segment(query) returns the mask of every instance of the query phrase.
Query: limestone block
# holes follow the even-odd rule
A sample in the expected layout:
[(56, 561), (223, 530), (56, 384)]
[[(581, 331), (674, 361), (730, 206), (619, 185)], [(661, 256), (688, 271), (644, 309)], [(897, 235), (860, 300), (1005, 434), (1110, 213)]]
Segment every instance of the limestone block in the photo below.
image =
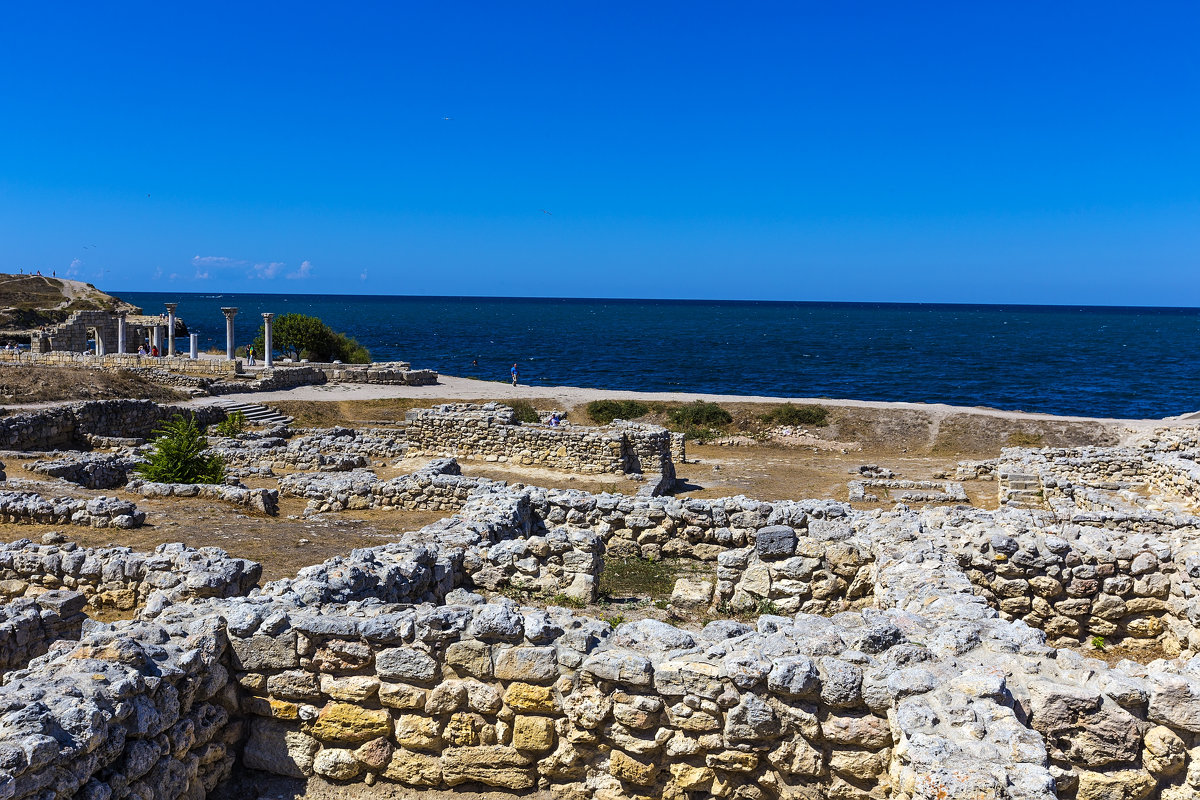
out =
[(520, 715), (513, 720), (512, 737), (512, 746), (518, 750), (537, 753), (545, 752), (553, 749), (555, 733), (553, 720), (547, 717)]
[(391, 720), (386, 709), (369, 709), (343, 702), (330, 702), (321, 709), (317, 718), (312, 724), (310, 733), (320, 741), (356, 743), (391, 734), (392, 730)]
[(677, 580), (672, 591), (671, 604), (681, 608), (701, 608), (709, 606), (712, 602), (714, 587), (713, 581), (699, 578), (682, 577)]
[(313, 737), (280, 723), (265, 719), (255, 719), (250, 725), (251, 733), (243, 751), (243, 763), (249, 768), (287, 777), (303, 778), (313, 774), (313, 765), (320, 743)]
[(504, 704), (515, 711), (536, 714), (555, 714), (559, 712), (560, 708), (556, 695), (551, 687), (534, 685), (525, 683), (513, 683), (507, 689), (503, 698)]
[(506, 649), (499, 652), (496, 657), (494, 670), (495, 678), (502, 681), (521, 681), (529, 683), (551, 683), (560, 676), (555, 647), (538, 647), (520, 646)]
[(432, 682), (440, 673), (436, 660), (423, 651), (407, 647), (383, 649), (377, 653), (375, 659), (375, 669), (379, 677), (385, 680), (426, 684)]
[(313, 770), (320, 775), (341, 781), (350, 780), (358, 776), (362, 770), (362, 766), (355, 757), (353, 751), (337, 748), (325, 748), (318, 753), (314, 761)]
[(431, 787), (440, 785), (442, 781), (442, 773), (441, 760), (438, 756), (412, 752), (401, 748), (394, 751), (383, 775), (386, 779), (399, 782), (410, 786)]
[(1143, 800), (1150, 796), (1156, 786), (1156, 780), (1144, 769), (1127, 769), (1108, 772), (1095, 772), (1083, 769), (1079, 772), (1076, 800)]
[(445, 662), (461, 677), (472, 677), (484, 680), (490, 680), (493, 676), (493, 666), (491, 652), (491, 648), (485, 643), (473, 640), (461, 640), (450, 644), (446, 650)]
[(645, 761), (634, 758), (619, 750), (613, 750), (610, 757), (609, 772), (612, 776), (622, 781), (639, 786), (651, 786), (656, 782), (657, 766), (653, 761)]
[(245, 638), (230, 637), (230, 643), (234, 657), (234, 666), (241, 670), (252, 671), (286, 670), (299, 666), (299, 656), (296, 649), (296, 636), (293, 631), (276, 636), (255, 635)]
[(394, 734), (395, 741), (402, 747), (410, 750), (423, 751), (436, 751), (441, 748), (443, 743), (438, 722), (434, 719), (416, 714), (403, 714), (396, 720)]
[(442, 756), (443, 779), (448, 786), (455, 786), (468, 782), (478, 782), (486, 785), (505, 789), (524, 790), (534, 786), (536, 772), (529, 758), (512, 747), (493, 745), (494, 746), (450, 748), (444, 750)]
[(1184, 769), (1186, 748), (1182, 739), (1166, 726), (1154, 726), (1145, 735), (1142, 762), (1145, 768), (1157, 778), (1169, 777), (1179, 773)]

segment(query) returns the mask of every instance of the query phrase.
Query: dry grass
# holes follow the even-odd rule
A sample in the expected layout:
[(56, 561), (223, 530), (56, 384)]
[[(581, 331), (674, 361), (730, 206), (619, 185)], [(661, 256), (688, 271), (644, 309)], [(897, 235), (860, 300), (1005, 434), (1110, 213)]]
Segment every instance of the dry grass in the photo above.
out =
[(128, 398), (148, 399), (160, 402), (174, 402), (184, 399), (185, 395), (170, 388), (153, 383), (133, 373), (125, 371), (108, 371), (77, 368), (5, 364), (0, 366), (0, 402), (15, 403), (28, 403), (73, 400), (90, 400)]

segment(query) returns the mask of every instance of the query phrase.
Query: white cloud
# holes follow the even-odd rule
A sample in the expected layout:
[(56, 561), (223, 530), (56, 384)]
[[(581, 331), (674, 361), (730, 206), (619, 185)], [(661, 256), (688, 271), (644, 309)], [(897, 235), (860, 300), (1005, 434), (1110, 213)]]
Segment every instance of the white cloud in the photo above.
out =
[(65, 277), (70, 278), (77, 278), (80, 274), (80, 269), (85, 263), (80, 259), (76, 258), (73, 259), (65, 272)]
[(295, 272), (289, 273), (285, 276), (289, 279), (305, 279), (309, 277), (311, 272), (312, 266), (310, 261), (304, 260)]
[(207, 280), (210, 276), (210, 272), (206, 270), (197, 269), (193, 279), (200, 280)]
[(197, 254), (190, 262), (196, 267), (213, 265), (217, 266), (226, 265), (234, 265), (245, 264), (246, 261), (238, 260), (223, 256), (201, 256)]
[(367, 271), (363, 270), (360, 274), (360, 280), (362, 281), (366, 281), (367, 279)]
[(259, 262), (252, 265), (253, 272), (250, 277), (261, 279), (271, 279), (275, 278), (279, 271), (286, 266), (285, 262), (271, 261), (273, 262)]
[(161, 267), (157, 267), (154, 272), (153, 279), (157, 280), (161, 278), (163, 274), (163, 270)]
[(170, 281), (174, 281), (178, 278), (178, 274), (173, 272), (169, 275), (169, 279)]

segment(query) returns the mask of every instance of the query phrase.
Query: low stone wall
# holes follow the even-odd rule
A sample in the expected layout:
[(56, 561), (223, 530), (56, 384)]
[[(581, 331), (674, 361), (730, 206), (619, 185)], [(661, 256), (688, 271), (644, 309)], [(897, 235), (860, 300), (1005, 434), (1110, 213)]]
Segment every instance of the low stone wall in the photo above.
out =
[(373, 460), (402, 458), (407, 449), (407, 441), (403, 431), (388, 429), (366, 429), (330, 428), (313, 430), (290, 441), (280, 438), (237, 439), (215, 438), (210, 441), (210, 449), (222, 456), (227, 464), (239, 469), (248, 469), (260, 474), (271, 474), (290, 470), (311, 471), (345, 471), (366, 467)]
[(225, 411), (215, 406), (195, 408), (165, 405), (143, 400), (104, 400), (76, 403), (16, 414), (0, 419), (0, 448), (21, 451), (51, 451), (59, 449), (86, 449), (90, 446), (88, 436), (135, 438), (148, 438), (161, 423), (177, 414), (194, 415), (199, 425), (208, 425), (225, 419)]
[(49, 459), (41, 459), (25, 466), (29, 471), (49, 477), (62, 479), (89, 489), (111, 489), (125, 485), (133, 468), (144, 460), (132, 456), (107, 453), (73, 452)]
[(26, 665), (32, 658), (45, 654), (54, 642), (64, 639), (79, 639), (86, 616), (82, 612), (87, 600), (81, 593), (62, 590), (51, 590), (32, 598), (19, 598), (10, 600), (0, 608), (0, 673)]
[(324, 373), (331, 382), (418, 386), (437, 385), (439, 374), (433, 370), (413, 370), (406, 364), (393, 365), (383, 363), (367, 365), (329, 365), (324, 367)]
[[(881, 493), (887, 499), (899, 502), (924, 502), (969, 503), (970, 501), (961, 483), (945, 481), (910, 480), (887, 478), (867, 478), (848, 482), (849, 494), (848, 498), (851, 502), (878, 501)], [(867, 490), (876, 490), (870, 494)]]
[(839, 541), (824, 541), (807, 536), (807, 529), (798, 530), (789, 526), (767, 526), (756, 531), (754, 546), (726, 551), (718, 556), (716, 592), (713, 598), (716, 609), (736, 613), (752, 612), (782, 614), (832, 614), (873, 604), (874, 558), (870, 542), (858, 536)]
[(537, 527), (568, 525), (593, 529), (602, 537), (609, 552), (617, 557), (636, 556), (645, 558), (682, 557), (714, 562), (725, 550), (753, 545), (758, 529), (771, 525), (790, 525), (822, 540), (849, 537), (849, 505), (832, 501), (780, 501), (769, 503), (738, 497), (705, 500), (601, 494), (531, 487), (509, 488), (506, 482), (462, 475), (455, 459), (438, 459), (414, 474), (383, 481), (369, 471), (338, 473), (295, 473), (280, 478), (280, 494), (309, 499), (308, 513), (324, 513), (352, 509), (385, 508), (456, 512), (478, 493), (506, 492), (518, 498), (527, 498)]
[(414, 454), (437, 456), (458, 456), (530, 466), (535, 465), (588, 474), (615, 474), (638, 473), (661, 475), (673, 485), (675, 474), (671, 459), (672, 440), (669, 432), (659, 427), (625, 423), (599, 428), (517, 424), (511, 407), (494, 404), (460, 404), (442, 404), (431, 409), (417, 409), (406, 413), (408, 440)]
[(276, 516), (278, 512), (279, 490), (264, 488), (249, 488), (241, 485), (215, 484), (192, 484), (152, 482), (135, 478), (126, 485), (126, 491), (150, 498), (185, 497), (195, 497), (227, 503), (249, 509), (265, 515)]
[(207, 359), (192, 359), (184, 357), (160, 357), (140, 356), (136, 354), (109, 354), (98, 356), (81, 352), (55, 351), (45, 353), (0, 351), (0, 364), (9, 363), (32, 364), (42, 366), (65, 366), (98, 369), (157, 369), (185, 375), (202, 376), (218, 379), (243, 373), (241, 360)]
[(46, 591), (64, 589), (80, 593), (91, 607), (130, 610), (145, 604), (152, 594), (159, 592), (164, 601), (175, 602), (190, 598), (225, 597), (245, 594), (256, 585), (262, 569), (257, 563), (231, 557), (217, 548), (192, 549), (179, 544), (160, 545), (152, 554), (138, 553), (127, 547), (83, 548), (72, 542), (55, 545), (39, 545), (24, 539), (0, 546), (0, 596), (9, 600), (27, 596), (39, 596)]
[(125, 529), (140, 527), (144, 523), (145, 513), (137, 510), (135, 504), (116, 498), (101, 497), (84, 499), (70, 497), (46, 498), (36, 492), (26, 491), (1, 491), (0, 496), (0, 522), (12, 524), (75, 525), (97, 528), (111, 527)]
[(59, 641), (26, 668), (9, 674), (0, 693), (4, 708), (2, 742), (9, 757), (0, 770), (0, 794), (13, 799), (57, 797), (102, 800), (106, 798), (159, 798), (169, 800), (202, 798), (230, 774), (247, 726), (240, 714), (236, 686), (229, 681), (227, 637), (219, 617), (190, 618), (172, 625), (129, 623), (91, 629), (79, 642)]

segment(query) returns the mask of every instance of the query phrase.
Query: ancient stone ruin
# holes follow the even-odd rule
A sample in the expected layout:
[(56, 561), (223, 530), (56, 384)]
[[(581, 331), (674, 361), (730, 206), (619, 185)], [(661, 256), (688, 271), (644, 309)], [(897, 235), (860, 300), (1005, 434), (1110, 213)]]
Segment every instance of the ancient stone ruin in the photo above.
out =
[[(1164, 431), (1118, 448), (1007, 450), (993, 465), (966, 464), (963, 471), (999, 476), (997, 511), (950, 502), (866, 510), (835, 500), (684, 499), (547, 489), (463, 475), (460, 462), (443, 458), (401, 478), (380, 479), (368, 467), (426, 442), (417, 424), (394, 433), (341, 429), (219, 442), (226, 452), (246, 451), (245, 467), (276, 474), (281, 495), (307, 498), (311, 515), (357, 508), (438, 510), (446, 517), (379, 546), (352, 551), (260, 587), (258, 566), (217, 551), (166, 545), (148, 554), (19, 541), (0, 549), (0, 588), (11, 601), (0, 619), (0, 796), (11, 798), (202, 798), (245, 782), (288, 781), (298, 791), (342, 788), (356, 797), (420, 796), (422, 789), (571, 799), (968, 798), (1184, 799), (1200, 793), (1200, 579), (1195, 509), (1200, 437), (1193, 428)], [(594, 600), (605, 556), (692, 559), (698, 570), (675, 588), (674, 610), (694, 609), (691, 619), (603, 621), (576, 607)], [(517, 460), (544, 447), (544, 439), (507, 431), (508, 423), (469, 411), (456, 448), (487, 440)], [(615, 465), (638, 440), (584, 433), (575, 443)], [(1142, 658), (1109, 664), (1088, 656), (1094, 637)], [(99, 623), (83, 614), (109, 607), (133, 610), (132, 619)], [(1014, 479), (1040, 487), (1013, 503)], [(69, 438), (80, 442), (79, 411)]]

